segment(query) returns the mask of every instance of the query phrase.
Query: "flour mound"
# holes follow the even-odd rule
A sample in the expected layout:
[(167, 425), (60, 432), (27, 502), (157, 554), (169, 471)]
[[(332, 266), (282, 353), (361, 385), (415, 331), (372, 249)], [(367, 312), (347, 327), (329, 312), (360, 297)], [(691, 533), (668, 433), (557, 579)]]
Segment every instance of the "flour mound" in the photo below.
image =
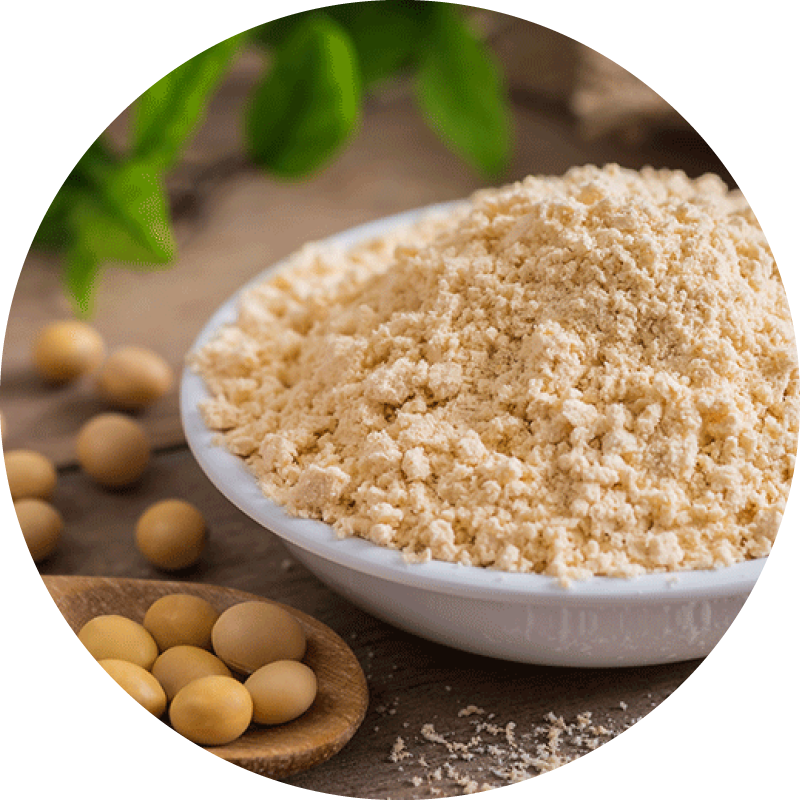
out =
[(626, 169), (578, 167), (559, 178), (532, 177), (501, 189), (481, 191), (454, 212), (346, 251), (310, 246), (291, 258), (289, 267), (242, 297), (239, 319), (189, 359), (213, 395), (202, 407), (206, 421), (231, 451), (245, 458), (265, 494), (297, 516), (322, 519), (344, 536), (356, 535), (402, 551), (409, 560), (439, 559), (511, 571), (540, 572), (568, 579), (723, 566), (770, 553), (791, 481), (798, 434), (798, 363), (788, 305), (769, 246), (745, 199), (711, 175), (690, 181), (682, 172)]

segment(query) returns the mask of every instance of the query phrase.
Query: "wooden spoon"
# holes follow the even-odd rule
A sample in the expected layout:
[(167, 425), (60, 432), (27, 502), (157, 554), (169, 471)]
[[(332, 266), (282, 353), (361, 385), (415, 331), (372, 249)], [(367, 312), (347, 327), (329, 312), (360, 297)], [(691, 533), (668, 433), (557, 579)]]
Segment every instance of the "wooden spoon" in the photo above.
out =
[[(271, 778), (283, 778), (309, 768), (332, 757), (350, 740), (365, 716), (368, 700), (366, 679), (354, 654), (341, 638), (325, 625), (300, 611), (277, 603), (296, 617), (306, 633), (308, 645), (304, 662), (315, 672), (318, 682), (318, 694), (311, 708), (297, 720), (275, 727), (251, 726), (242, 737), (227, 745), (206, 748), (209, 752), (246, 769)], [(193, 594), (206, 599), (220, 612), (237, 603), (265, 598), (228, 588), (192, 583), (113, 578), (70, 576), (42, 576), (44, 583), (67, 622), (76, 633), (89, 619), (102, 614), (120, 614), (141, 623), (150, 604), (164, 595), (175, 593)]]

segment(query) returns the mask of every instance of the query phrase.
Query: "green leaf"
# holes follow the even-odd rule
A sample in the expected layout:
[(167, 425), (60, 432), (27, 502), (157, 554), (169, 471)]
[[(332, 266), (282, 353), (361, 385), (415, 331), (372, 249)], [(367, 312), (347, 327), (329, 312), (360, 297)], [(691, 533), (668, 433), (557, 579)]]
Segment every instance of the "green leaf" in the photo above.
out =
[(173, 257), (175, 249), (169, 222), (167, 199), (158, 179), (142, 164), (132, 162), (100, 167), (93, 163), (91, 175), (93, 186), (73, 190), (68, 222), (72, 236), (66, 255), (65, 281), (79, 312), (89, 315), (94, 286), (101, 267), (105, 262), (113, 261), (134, 267), (145, 268), (168, 263)]
[(423, 3), (406, 0), (384, 0), (380, 2), (365, 2), (345, 4), (326, 8), (324, 12), (341, 24), (351, 37), (358, 56), (362, 80), (365, 86), (372, 86), (390, 77), (401, 68), (410, 63), (424, 30), (423, 26), (427, 13)]
[(433, 129), (449, 147), (489, 176), (495, 177), (508, 168), (512, 146), (511, 123), (502, 75), (491, 53), (475, 36), (454, 7), (439, 3), (430, 3), (431, 13), (421, 51), (416, 81), (416, 96), (424, 116)]
[(100, 269), (100, 261), (84, 241), (79, 240), (73, 243), (67, 251), (65, 259), (65, 270), (64, 277), (67, 290), (71, 297), (79, 315), (85, 317), (90, 316), (96, 284)]
[(33, 245), (47, 249), (63, 250), (71, 243), (72, 233), (69, 224), (70, 209), (74, 199), (73, 189), (65, 184), (56, 195), (46, 213), (34, 237)]
[(88, 315), (97, 277), (104, 262), (115, 261), (137, 267), (149, 267), (168, 263), (174, 256), (175, 246), (171, 230), (167, 198), (162, 185), (162, 173), (175, 162), (182, 146), (203, 118), (211, 95), (247, 36), (247, 32), (215, 45), (171, 72), (138, 99), (133, 110), (130, 157), (122, 161), (108, 148), (102, 135), (91, 145), (70, 174), (45, 215), (34, 242), (66, 250), (65, 283), (80, 313)]
[(91, 191), (98, 176), (109, 168), (113, 163), (112, 154), (105, 144), (102, 135), (89, 147), (60, 188), (47, 211), (34, 238), (34, 245), (42, 247), (63, 250), (72, 244), (74, 238), (71, 220), (73, 209), (84, 201), (84, 194), (87, 189)]
[(379, 2), (367, 2), (349, 3), (326, 7), (320, 10), (295, 14), (272, 21), (254, 30), (254, 40), (271, 50), (281, 47), (290, 35), (311, 16), (325, 16), (338, 22), (349, 34), (358, 55), (362, 84), (366, 86), (372, 86), (392, 76), (398, 69), (410, 63), (421, 35), (426, 13), (425, 4), (416, 0), (383, 0)]
[(303, 20), (309, 16), (309, 12), (301, 12), (271, 21), (252, 30), (253, 40), (258, 44), (269, 49), (273, 49), (282, 46), (285, 41), (294, 31), (298, 24), (302, 24)]
[(245, 120), (248, 145), (254, 162), (283, 178), (294, 178), (315, 170), (332, 157), (350, 136), (357, 125), (360, 109), (360, 86), (356, 52), (347, 34), (337, 23), (320, 15), (310, 15), (299, 24), (276, 50), (274, 64), (254, 93)]
[(156, 169), (165, 170), (174, 164), (181, 148), (203, 119), (210, 99), (215, 88), (230, 66), (234, 57), (242, 46), (245, 38), (243, 34), (228, 39), (200, 53), (168, 74), (139, 97), (134, 106), (132, 121), (132, 139), (131, 152), (138, 160), (151, 162)]
[(149, 267), (168, 263), (174, 256), (175, 246), (170, 226), (168, 201), (158, 173), (149, 161), (143, 163), (136, 160), (120, 161), (110, 150), (101, 136), (87, 149), (55, 197), (36, 234), (34, 244), (55, 247), (65, 253), (65, 283), (79, 311), (88, 315), (94, 282), (104, 261), (115, 261), (134, 267)]
[(84, 193), (73, 206), (70, 221), (75, 236), (67, 252), (65, 277), (68, 288), (79, 310), (85, 315), (89, 314), (94, 286), (102, 264), (110, 260), (140, 268), (169, 262), (174, 254), (174, 246), (167, 219), (166, 200), (160, 188), (151, 176), (143, 173), (140, 166), (125, 164), (108, 176), (100, 191), (93, 194)]
[(175, 254), (175, 246), (170, 227), (167, 198), (160, 181), (146, 166), (135, 162), (126, 162), (118, 165), (99, 176), (92, 193), (85, 192), (73, 210), (72, 225), (84, 242), (102, 260), (114, 260), (137, 266), (168, 263)]

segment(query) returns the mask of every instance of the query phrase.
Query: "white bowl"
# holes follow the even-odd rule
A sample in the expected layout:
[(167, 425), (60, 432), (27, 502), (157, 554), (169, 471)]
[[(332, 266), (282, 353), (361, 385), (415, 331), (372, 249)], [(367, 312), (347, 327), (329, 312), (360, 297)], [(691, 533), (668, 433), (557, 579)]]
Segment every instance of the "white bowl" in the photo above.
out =
[[(374, 615), (412, 633), (465, 651), (522, 662), (561, 666), (598, 667), (629, 666), (672, 662), (703, 657), (716, 645), (742, 607), (763, 567), (764, 558), (716, 570), (646, 575), (632, 579), (597, 577), (562, 588), (555, 579), (535, 574), (515, 574), (436, 561), (423, 564), (407, 564), (399, 553), (358, 538), (341, 539), (324, 523), (291, 517), (263, 495), (242, 460), (212, 442), (214, 434), (205, 427), (197, 404), (209, 396), (201, 378), (186, 369), (181, 382), (181, 416), (188, 443), (201, 468), (221, 492), (243, 512), (282, 538), (291, 553), (329, 587)], [(417, 210), (363, 225), (333, 237), (328, 241), (346, 246), (413, 221), (440, 206)], [(239, 293), (227, 300), (211, 318), (193, 344), (193, 350), (207, 342), (221, 326), (236, 321)], [(284, 262), (272, 266), (247, 285), (255, 285)]]

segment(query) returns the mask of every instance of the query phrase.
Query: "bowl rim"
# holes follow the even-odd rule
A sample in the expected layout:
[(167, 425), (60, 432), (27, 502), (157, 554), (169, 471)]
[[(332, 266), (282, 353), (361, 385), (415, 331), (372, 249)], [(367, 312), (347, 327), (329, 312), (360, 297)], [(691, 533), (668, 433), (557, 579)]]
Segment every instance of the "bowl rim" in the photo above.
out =
[[(203, 380), (185, 365), (179, 388), (180, 416), (188, 446), (203, 472), (223, 495), (249, 517), (293, 545), (340, 566), (414, 588), (465, 597), (506, 602), (555, 604), (622, 603), (632, 600), (647, 603), (684, 602), (688, 599), (713, 599), (747, 595), (751, 591), (766, 562), (765, 556), (716, 569), (649, 573), (632, 578), (597, 576), (571, 582), (567, 588), (555, 577), (532, 573), (516, 573), (433, 560), (425, 563), (407, 563), (400, 552), (357, 537), (340, 538), (331, 526), (316, 520), (293, 517), (264, 495), (244, 461), (213, 441), (216, 434), (205, 426), (198, 405), (210, 396)], [(320, 240), (318, 244), (348, 247), (399, 226), (410, 224), (427, 215), (451, 209), (464, 201), (459, 201), (426, 206), (368, 222)], [(286, 257), (268, 266), (231, 295), (210, 317), (190, 347), (189, 354), (211, 340), (222, 326), (236, 321), (241, 295), (289, 264)]]

